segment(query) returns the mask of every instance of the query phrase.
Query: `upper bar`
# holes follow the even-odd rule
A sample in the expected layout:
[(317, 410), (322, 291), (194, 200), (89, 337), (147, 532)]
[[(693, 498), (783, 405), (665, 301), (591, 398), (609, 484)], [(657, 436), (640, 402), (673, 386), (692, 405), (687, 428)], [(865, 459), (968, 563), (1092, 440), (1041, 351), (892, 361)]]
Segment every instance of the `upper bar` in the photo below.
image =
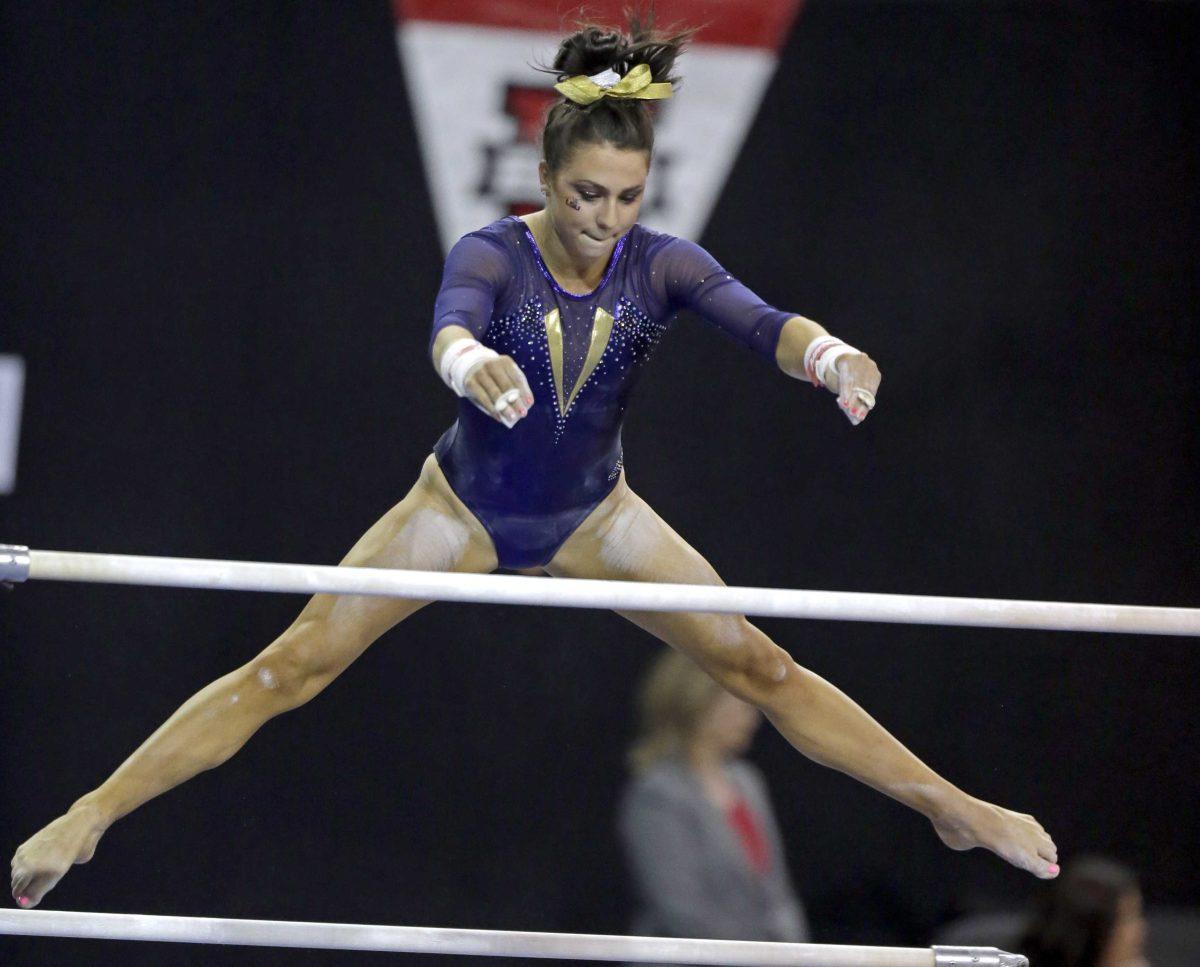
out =
[(774, 617), (1073, 631), (1200, 636), (1200, 609), (989, 599), (566, 579), (549, 580), (511, 575), (489, 575), (60, 552), (32, 550), (28, 576), (33, 579), (313, 594), (320, 593), (402, 597), (412, 599), (651, 611), (717, 612)]
[(976, 967), (1022, 967), (1026, 959), (991, 948), (900, 948), (522, 932), (391, 926), (50, 911), (0, 910), (0, 934), (58, 937), (418, 953), (716, 965), (735, 967), (928, 967), (972, 964)]

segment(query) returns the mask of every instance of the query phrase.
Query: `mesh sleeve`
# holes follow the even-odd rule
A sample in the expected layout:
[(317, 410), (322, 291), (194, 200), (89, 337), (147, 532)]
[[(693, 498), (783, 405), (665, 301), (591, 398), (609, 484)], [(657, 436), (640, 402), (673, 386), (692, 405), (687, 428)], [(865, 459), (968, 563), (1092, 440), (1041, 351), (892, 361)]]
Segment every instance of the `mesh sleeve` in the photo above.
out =
[(463, 237), (454, 245), (446, 259), (441, 286), (435, 303), (430, 348), (442, 328), (453, 325), (468, 329), (476, 339), (480, 339), (490, 323), (495, 305), (511, 273), (511, 264), (507, 253), (498, 242), (475, 234)]
[(679, 238), (670, 238), (650, 257), (650, 286), (672, 311), (690, 309), (740, 343), (773, 361), (783, 325), (796, 315), (775, 309), (730, 274), (704, 249), (695, 243)]

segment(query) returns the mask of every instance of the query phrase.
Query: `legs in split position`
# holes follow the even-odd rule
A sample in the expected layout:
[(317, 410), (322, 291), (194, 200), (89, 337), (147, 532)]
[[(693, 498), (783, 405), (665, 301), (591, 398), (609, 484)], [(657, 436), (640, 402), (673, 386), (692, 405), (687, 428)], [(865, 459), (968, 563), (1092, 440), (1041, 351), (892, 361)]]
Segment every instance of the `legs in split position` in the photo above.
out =
[[(758, 707), (792, 745), (815, 762), (840, 770), (924, 814), (946, 845), (959, 850), (985, 846), (1010, 863), (1045, 879), (1058, 875), (1056, 845), (1033, 818), (972, 798), (933, 772), (845, 694), (815, 674), (798, 666), (784, 650), (741, 616), (703, 613), (629, 612), (623, 616), (695, 660), (729, 692)], [(722, 585), (712, 566), (622, 482), (565, 544), (546, 569), (553, 575), (565, 577)]]
[[(75, 863), (88, 862), (107, 827), (148, 800), (229, 758), (267, 721), (312, 699), (383, 633), (428, 602), (401, 599), (319, 595), (310, 600), (292, 626), (260, 654), (191, 697), (102, 784), (19, 847), (12, 861), (12, 893), (22, 906), (35, 907)], [(629, 612), (624, 616), (695, 660), (730, 692), (758, 707), (797, 749), (819, 763), (838, 769), (923, 813), (952, 849), (984, 847), (1040, 877), (1056, 876), (1056, 849), (1036, 820), (970, 797), (930, 770), (841, 691), (793, 662), (790, 656), (741, 616), (693, 613)], [(713, 568), (628, 488), (623, 479), (570, 538), (546, 568), (551, 574), (570, 577), (721, 585)], [(479, 573), (493, 570), (498, 562), (489, 535), (452, 492), (431, 456), (411, 492), (360, 539), (341, 564)]]
[[(231, 757), (269, 719), (308, 702), (326, 687), (378, 637), (428, 602), (380, 597), (318, 595), (311, 599), (293, 624), (260, 654), (192, 696), (99, 787), (83, 796), (69, 810), (19, 847), (12, 861), (12, 895), (22, 906), (34, 907), (74, 864), (90, 861), (101, 836), (111, 824), (150, 799)], [(497, 567), (493, 544), (483, 527), (454, 496), (431, 455), (413, 489), (354, 545), (342, 565), (485, 573)]]

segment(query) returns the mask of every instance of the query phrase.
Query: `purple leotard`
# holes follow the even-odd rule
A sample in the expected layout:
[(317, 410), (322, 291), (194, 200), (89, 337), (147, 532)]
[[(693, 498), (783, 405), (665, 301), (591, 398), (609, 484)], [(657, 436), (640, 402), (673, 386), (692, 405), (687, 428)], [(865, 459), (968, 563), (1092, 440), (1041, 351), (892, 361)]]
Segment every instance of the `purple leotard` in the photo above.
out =
[(544, 566), (587, 515), (616, 485), (622, 469), (621, 426), (627, 401), (641, 368), (679, 309), (692, 309), (747, 346), (773, 360), (781, 329), (792, 315), (770, 307), (728, 273), (699, 245), (635, 225), (616, 245), (601, 283), (588, 295), (568, 294), (551, 278), (525, 222), (511, 216), (463, 237), (449, 253), (434, 313), (433, 335), (448, 325), (462, 326), (499, 354), (511, 356), (524, 373), (536, 400), (526, 416), (510, 430), (463, 398), (456, 423), (438, 440), (433, 452), (451, 487), (491, 534), (501, 568)]

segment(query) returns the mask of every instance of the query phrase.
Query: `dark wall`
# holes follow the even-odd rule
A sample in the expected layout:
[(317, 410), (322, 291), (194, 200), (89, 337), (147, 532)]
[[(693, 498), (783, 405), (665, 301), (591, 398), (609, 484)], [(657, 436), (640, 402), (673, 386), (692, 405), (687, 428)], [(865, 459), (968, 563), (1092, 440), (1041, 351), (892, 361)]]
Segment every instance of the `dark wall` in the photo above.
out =
[[(1198, 606), (1196, 6), (808, 3), (703, 242), (771, 302), (808, 314), (874, 355), (885, 375), (877, 414), (853, 431), (829, 398), (784, 377), (692, 319), (680, 322), (651, 365), (625, 433), (629, 481), (734, 584)], [(0, 32), (4, 98), (0, 350), (24, 355), (29, 367), (18, 492), (0, 500), (0, 538), (41, 548), (331, 563), (406, 490), (455, 407), (423, 355), (441, 259), (386, 3), (254, 6), (200, 15), (7, 3)], [(93, 863), (68, 875), (47, 908), (583, 931), (622, 931), (629, 903), (611, 827), (633, 683), (655, 646), (644, 634), (607, 613), (434, 605), (389, 634), (311, 706), (268, 725), (232, 762), (151, 803), (107, 834)], [(1151, 903), (1198, 902), (1196, 643), (1186, 639), (761, 621), (799, 659), (848, 691), (934, 767), (974, 794), (1037, 814), (1069, 857), (1101, 849), (1138, 867)], [(251, 656), (288, 623), (301, 602), (291, 597), (31, 583), (2, 599), (0, 844), (9, 851), (102, 778), (196, 688)], [(797, 879), (822, 941), (922, 943), (954, 909), (982, 901), (1022, 904), (1032, 882), (988, 855), (948, 853), (918, 815), (797, 757), (776, 734), (762, 734), (753, 755), (768, 771)], [(6, 963), (284, 963), (284, 953), (0, 940)], [(286, 955), (288, 963), (350, 963), (350, 956)]]

